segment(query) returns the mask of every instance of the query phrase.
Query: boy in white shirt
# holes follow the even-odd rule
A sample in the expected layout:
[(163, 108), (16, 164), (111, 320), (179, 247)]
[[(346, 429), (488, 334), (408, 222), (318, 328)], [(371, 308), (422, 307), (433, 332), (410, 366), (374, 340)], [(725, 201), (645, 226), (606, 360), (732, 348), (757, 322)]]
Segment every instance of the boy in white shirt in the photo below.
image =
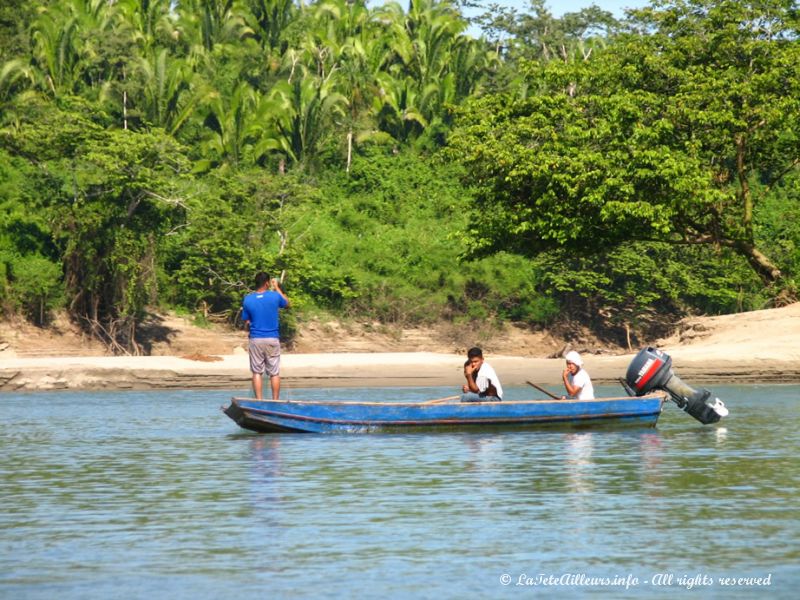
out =
[(461, 402), (494, 402), (502, 400), (503, 391), (498, 377), (493, 368), (485, 362), (480, 348), (474, 347), (467, 352), (468, 360), (464, 367), (464, 374), (467, 382), (462, 388)]

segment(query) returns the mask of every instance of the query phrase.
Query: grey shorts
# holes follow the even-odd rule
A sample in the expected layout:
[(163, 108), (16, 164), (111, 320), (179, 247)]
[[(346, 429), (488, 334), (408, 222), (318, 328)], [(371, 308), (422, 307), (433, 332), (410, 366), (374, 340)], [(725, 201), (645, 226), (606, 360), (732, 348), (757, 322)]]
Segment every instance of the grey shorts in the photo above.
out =
[(275, 338), (250, 338), (248, 345), (250, 361), (250, 369), (252, 373), (259, 374), (265, 373), (271, 377), (279, 375), (280, 371), (280, 353), (281, 349), (279, 339)]

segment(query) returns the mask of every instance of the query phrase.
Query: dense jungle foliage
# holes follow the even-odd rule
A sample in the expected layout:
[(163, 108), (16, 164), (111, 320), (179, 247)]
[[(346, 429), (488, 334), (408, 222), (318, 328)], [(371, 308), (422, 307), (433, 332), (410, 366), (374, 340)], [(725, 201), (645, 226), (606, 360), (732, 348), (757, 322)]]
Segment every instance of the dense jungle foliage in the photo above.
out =
[(152, 308), (167, 308), (233, 322), (257, 269), (281, 276), (295, 307), (286, 320), (287, 336), (301, 319), (319, 315), (413, 325), (442, 321), (526, 324), (566, 328), (581, 324), (618, 343), (631, 333), (640, 344), (686, 313), (724, 313), (765, 307), (794, 300), (800, 261), (800, 7), (796, 0), (659, 0), (620, 19), (596, 7), (554, 18), (543, 0), (531, 0), (526, 12), (473, 1), (411, 0), (405, 6), (349, 0), (6, 0), (0, 8), (0, 307), (6, 316), (21, 315), (42, 325), (60, 308), (116, 352), (140, 352), (139, 326)]

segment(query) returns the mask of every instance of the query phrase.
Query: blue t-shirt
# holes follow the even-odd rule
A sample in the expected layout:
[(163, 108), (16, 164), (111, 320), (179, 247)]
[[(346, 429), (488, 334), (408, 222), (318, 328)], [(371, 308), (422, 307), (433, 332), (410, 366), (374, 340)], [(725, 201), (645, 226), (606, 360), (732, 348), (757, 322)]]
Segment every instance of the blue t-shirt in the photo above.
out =
[(277, 291), (266, 291), (264, 292), (253, 292), (245, 296), (242, 303), (242, 319), (250, 322), (249, 338), (279, 338), (279, 309), (288, 306), (287, 301)]

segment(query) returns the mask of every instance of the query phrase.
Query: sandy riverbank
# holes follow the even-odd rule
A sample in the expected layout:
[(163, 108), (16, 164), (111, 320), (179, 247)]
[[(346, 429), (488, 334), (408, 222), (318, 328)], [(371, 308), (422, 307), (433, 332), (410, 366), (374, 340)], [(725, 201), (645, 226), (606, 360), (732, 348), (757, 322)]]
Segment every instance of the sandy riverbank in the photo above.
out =
[[(719, 317), (709, 317), (687, 320), (676, 336), (654, 343), (672, 356), (674, 370), (686, 381), (692, 383), (753, 383), (800, 382), (800, 307), (799, 303), (787, 307)], [(219, 360), (207, 361), (168, 356), (130, 357), (91, 356), (12, 358), (0, 359), (0, 391), (16, 391), (100, 389), (239, 389), (246, 391), (249, 387), (248, 357), (243, 350), (232, 354), (213, 357)], [(463, 357), (459, 354), (428, 352), (356, 352), (352, 353), (283, 354), (282, 377), (285, 389), (304, 387), (380, 386), (461, 386)], [(491, 355), (487, 357), (506, 385), (524, 385), (527, 380), (558, 389), (563, 360), (509, 355)], [(584, 355), (586, 368), (598, 384), (614, 383), (624, 374), (633, 354), (613, 355)]]

